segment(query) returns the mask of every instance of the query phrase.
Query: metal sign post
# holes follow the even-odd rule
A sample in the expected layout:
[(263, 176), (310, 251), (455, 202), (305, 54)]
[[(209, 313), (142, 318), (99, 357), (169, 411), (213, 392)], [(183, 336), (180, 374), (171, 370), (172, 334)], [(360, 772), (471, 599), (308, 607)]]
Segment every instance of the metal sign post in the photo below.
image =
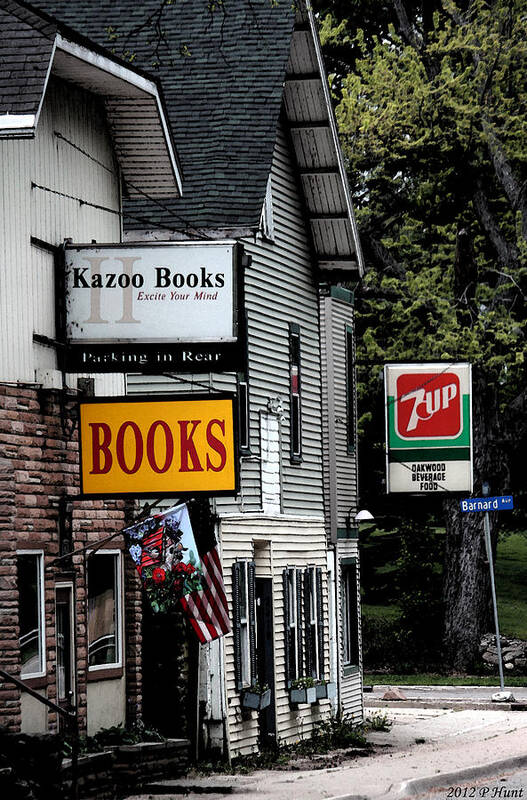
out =
[(482, 483), (482, 498), (468, 498), (460, 501), (461, 512), (477, 512), (484, 511), (484, 532), (485, 544), (490, 574), (493, 609), (496, 637), (496, 641), (501, 695), (494, 695), (492, 699), (502, 701), (515, 699), (505, 691), (500, 634), (497, 606), (494, 569), (490, 531), (489, 510), (512, 510), (514, 506), (512, 496), (489, 497), (489, 485), (486, 481)]
[(490, 527), (489, 512), (486, 511), (484, 517), (484, 526), (485, 542), (490, 574), (493, 608), (496, 635), (496, 639), (498, 662), (500, 682), (500, 688), (503, 693), (505, 690), (501, 646), (497, 605), (492, 548), (490, 533)]

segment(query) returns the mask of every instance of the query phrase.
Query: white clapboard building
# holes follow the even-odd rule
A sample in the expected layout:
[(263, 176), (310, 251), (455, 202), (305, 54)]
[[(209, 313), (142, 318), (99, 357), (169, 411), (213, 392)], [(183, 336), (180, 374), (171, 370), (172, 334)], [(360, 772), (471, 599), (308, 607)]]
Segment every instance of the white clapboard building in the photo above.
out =
[[(336, 712), (337, 706), (360, 721), (362, 712), (357, 513), (356, 422), (354, 371), (353, 295), (349, 288), (361, 278), (363, 262), (313, 13), (302, 6), (294, 12), (285, 4), (236, 2), (212, 13), (202, 1), (162, 6), (155, 0), (135, 4), (119, 0), (110, 4), (78, 0), (52, 0), (39, 5), (104, 46), (133, 53), (133, 64), (158, 74), (181, 163), (183, 196), (174, 200), (146, 190), (141, 197), (125, 195), (124, 242), (156, 246), (178, 242), (193, 247), (209, 242), (235, 243), (240, 251), (237, 275), (237, 348), (190, 351), (176, 363), (166, 359), (158, 370), (130, 369), (125, 383), (128, 395), (200, 394), (219, 390), (236, 393), (238, 402), (240, 483), (237, 495), (211, 498), (234, 631), (193, 654), (193, 644), (180, 640), (186, 668), (175, 658), (194, 696), (186, 698), (200, 722), (194, 737), (233, 756), (255, 752), (263, 742), (289, 743), (309, 735), (317, 722)], [(162, 708), (166, 731), (174, 717), (170, 679), (158, 665), (168, 658), (170, 626), (163, 626), (156, 645), (155, 664), (143, 658), (143, 678), (150, 694), (150, 707)], [(272, 697), (266, 709), (254, 712), (245, 706), (247, 690), (256, 683), (269, 685)], [(313, 682), (319, 685), (318, 698), (301, 697), (293, 691)], [(85, 231), (73, 231), (75, 242), (91, 242)], [(208, 299), (192, 297), (198, 315)], [(155, 166), (152, 177), (164, 173)]]

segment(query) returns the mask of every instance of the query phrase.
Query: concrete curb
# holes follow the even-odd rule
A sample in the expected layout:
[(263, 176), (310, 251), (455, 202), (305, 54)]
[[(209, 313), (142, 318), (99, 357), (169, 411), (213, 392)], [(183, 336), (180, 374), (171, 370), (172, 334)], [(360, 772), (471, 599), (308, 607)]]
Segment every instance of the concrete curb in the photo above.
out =
[(461, 710), (486, 710), (509, 711), (523, 711), (527, 710), (527, 704), (523, 702), (505, 703), (501, 703), (482, 701), (466, 701), (462, 699), (427, 700), (423, 699), (391, 700), (390, 701), (368, 697), (364, 697), (364, 708), (380, 708), (384, 709), (405, 708), (417, 708), (446, 709), (451, 708)]
[(508, 770), (513, 771), (527, 766), (527, 754), (489, 763), (483, 765), (465, 768), (449, 773), (443, 773), (427, 777), (410, 779), (401, 783), (399, 789), (389, 795), (400, 800), (406, 797), (412, 797), (433, 789), (447, 788), (480, 778), (493, 777)]

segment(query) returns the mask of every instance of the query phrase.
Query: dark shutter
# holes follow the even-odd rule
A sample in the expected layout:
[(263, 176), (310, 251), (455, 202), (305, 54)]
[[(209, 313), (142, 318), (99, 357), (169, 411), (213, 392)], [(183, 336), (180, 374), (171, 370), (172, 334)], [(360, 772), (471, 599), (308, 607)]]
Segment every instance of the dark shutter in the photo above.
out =
[(303, 656), (303, 627), (302, 604), (302, 591), (303, 577), (300, 569), (295, 569), (296, 585), (296, 615), (297, 629), (298, 675), (294, 676), (299, 678), (302, 674)]
[(308, 568), (304, 570), (304, 613), (305, 635), (305, 676), (312, 676), (314, 667), (314, 648), (313, 633), (310, 621), (310, 597), (312, 578), (312, 570)]
[(237, 691), (242, 690), (242, 674), (241, 651), (241, 636), (240, 613), (240, 571), (242, 564), (237, 562), (232, 565), (232, 606), (233, 628), (234, 654), (235, 682)]
[(325, 664), (324, 659), (324, 624), (323, 601), (323, 592), (322, 569), (317, 567), (315, 576), (316, 584), (316, 603), (317, 625), (318, 644), (319, 672), (319, 677), (321, 680), (324, 676), (324, 668)]
[(257, 672), (256, 643), (256, 611), (255, 588), (255, 562), (247, 562), (247, 569), (248, 597), (248, 624), (250, 659), (250, 676), (251, 684), (256, 683), (258, 679)]
[(289, 590), (288, 581), (289, 583), (288, 569), (284, 569), (282, 573), (283, 587), (283, 616), (284, 638), (284, 675), (287, 689), (291, 686), (290, 664), (290, 653), (289, 630)]

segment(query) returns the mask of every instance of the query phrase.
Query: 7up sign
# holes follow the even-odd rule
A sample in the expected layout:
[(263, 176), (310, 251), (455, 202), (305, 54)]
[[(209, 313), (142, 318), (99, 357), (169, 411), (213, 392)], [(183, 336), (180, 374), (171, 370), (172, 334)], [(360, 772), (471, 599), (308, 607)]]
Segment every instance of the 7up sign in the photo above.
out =
[(386, 365), (385, 370), (387, 464), (387, 491), (420, 493), (452, 491), (472, 491), (471, 382), (471, 368), (469, 364), (407, 364), (403, 365)]

